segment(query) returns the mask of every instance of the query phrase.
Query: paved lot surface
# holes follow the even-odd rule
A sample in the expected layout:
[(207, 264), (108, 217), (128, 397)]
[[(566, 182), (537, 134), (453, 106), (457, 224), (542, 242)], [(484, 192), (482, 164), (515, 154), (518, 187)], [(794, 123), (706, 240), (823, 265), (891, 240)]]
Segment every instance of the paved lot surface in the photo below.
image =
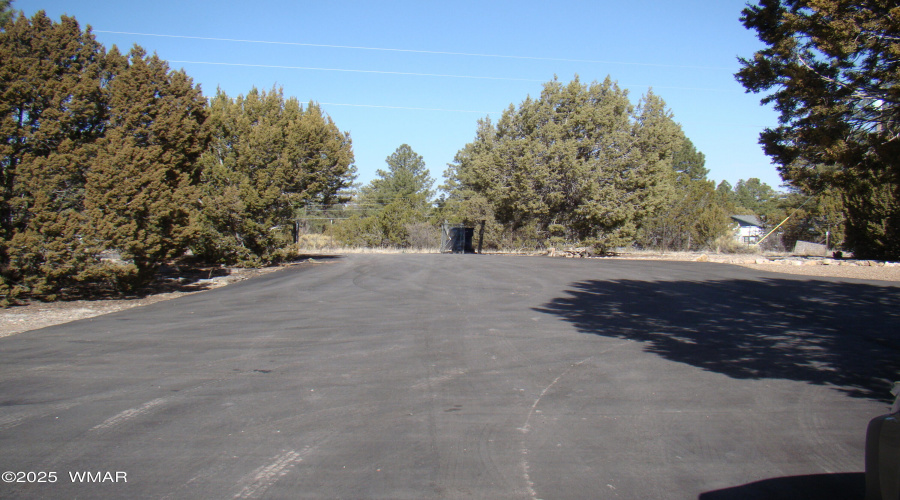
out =
[(311, 268), (292, 268), (201, 294), (0, 339), (0, 468), (26, 481), (54, 471), (55, 483), (0, 483), (1, 498), (686, 498), (690, 499), (839, 498), (861, 497), (865, 423), (886, 411), (888, 381), (900, 378), (900, 283), (778, 275), (724, 264), (446, 255), (354, 255)]

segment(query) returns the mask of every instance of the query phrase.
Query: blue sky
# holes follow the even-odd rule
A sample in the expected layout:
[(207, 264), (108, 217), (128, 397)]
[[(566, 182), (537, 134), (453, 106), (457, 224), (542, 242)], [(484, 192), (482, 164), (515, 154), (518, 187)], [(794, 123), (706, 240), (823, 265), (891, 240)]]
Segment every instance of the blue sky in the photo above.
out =
[(232, 97), (256, 88), (283, 87), (285, 95), (319, 102), (341, 130), (351, 132), (360, 182), (369, 182), (395, 149), (405, 142), (423, 157), (438, 185), (455, 152), (474, 139), (477, 119), (489, 114), (495, 121), (504, 109), (540, 92), (542, 84), (556, 76), (565, 83), (578, 74), (584, 84), (608, 76), (629, 90), (634, 104), (651, 86), (666, 102), (687, 135), (706, 156), (711, 179), (731, 182), (756, 177), (778, 189), (782, 182), (757, 142), (762, 127), (776, 125), (777, 112), (759, 105), (759, 95), (747, 94), (733, 76), (738, 69), (737, 56), (749, 57), (763, 45), (738, 22), (745, 0), (672, 0), (516, 1), (289, 1), (130, 0), (15, 0), (12, 7), (30, 16), (42, 8), (55, 21), (63, 14), (74, 15), (83, 27), (90, 25), (101, 43), (126, 51), (135, 43), (169, 61), (173, 68), (184, 68), (210, 97), (219, 87)]

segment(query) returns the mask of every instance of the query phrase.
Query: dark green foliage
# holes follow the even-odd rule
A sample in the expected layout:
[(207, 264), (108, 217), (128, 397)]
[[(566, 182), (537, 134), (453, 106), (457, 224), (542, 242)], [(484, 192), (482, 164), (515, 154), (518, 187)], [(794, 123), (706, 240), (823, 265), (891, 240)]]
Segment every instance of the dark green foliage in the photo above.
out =
[(385, 160), (389, 170), (377, 170), (378, 177), (362, 188), (354, 204), (357, 209), (353, 216), (337, 225), (333, 231), (334, 237), (346, 245), (373, 247), (434, 247), (439, 245), (436, 222), (431, 221), (431, 199), (434, 193), (431, 189), (434, 182), (427, 169), (423, 158), (408, 145), (403, 143)]
[(15, 16), (15, 11), (12, 7), (12, 0), (0, 0), (0, 31), (4, 28), (6, 24), (13, 20)]
[[(7, 304), (21, 294), (50, 301), (60, 295), (88, 290), (129, 288), (146, 282), (161, 262), (181, 252), (191, 235), (197, 195), (195, 162), (206, 141), (202, 125), (205, 118), (204, 100), (182, 72), (169, 72), (164, 62), (135, 48), (129, 61), (114, 48), (109, 54), (72, 18), (65, 16), (56, 24), (41, 11), (31, 19), (20, 17), (0, 34), (0, 127), (3, 137), (0, 149), (2, 203), (0, 207), (0, 300)], [(107, 249), (123, 255), (128, 264), (109, 264), (99, 257)]]
[(100, 79), (104, 72), (104, 51), (89, 32), (82, 32), (74, 18), (64, 17), (56, 24), (39, 11), (31, 20), (22, 16), (0, 33), (0, 144), (0, 272), (3, 278), (1, 293), (5, 302), (21, 293), (52, 299), (62, 288), (75, 286), (86, 279), (98, 262), (93, 256), (95, 251), (83, 237), (88, 223), (83, 213), (86, 176), (96, 151), (96, 141), (102, 136), (106, 118), (106, 107)]
[[(296, 212), (304, 203), (333, 204), (353, 179), (351, 141), (312, 103), (305, 110), (293, 99), (285, 101), (280, 92), (258, 93), (233, 101), (220, 93), (209, 108), (200, 90), (183, 71), (170, 71), (166, 62), (136, 47), (125, 57), (114, 46), (108, 54), (73, 18), (64, 17), (56, 24), (41, 11), (31, 19), (20, 17), (0, 31), (0, 186), (0, 301), (4, 306), (22, 296), (51, 300), (63, 294), (136, 289), (150, 281), (161, 263), (180, 255), (194, 242), (207, 255), (229, 262), (244, 260), (256, 263), (270, 261), (289, 240)], [(207, 152), (211, 129), (216, 138)], [(122, 259), (101, 259), (112, 254)], [(213, 126), (205, 122), (212, 113)]]
[(761, 102), (772, 103), (781, 114), (779, 127), (764, 131), (760, 140), (765, 150), (778, 164), (783, 178), (798, 188), (817, 193), (829, 187), (841, 195), (846, 217), (846, 243), (859, 257), (900, 259), (900, 115), (900, 8), (894, 0), (765, 0), (744, 9), (742, 20), (746, 27), (755, 31), (767, 47), (754, 55), (753, 59), (742, 59), (743, 68), (735, 76), (751, 92), (769, 92)]
[[(518, 248), (522, 242), (513, 241), (510, 234), (504, 232), (504, 227), (495, 219), (492, 205), (483, 195), (465, 190), (450, 190), (451, 196), (438, 201), (442, 221), (446, 220), (450, 224), (462, 224), (466, 226), (480, 228), (481, 223), (485, 222), (485, 229), (483, 237), (483, 249), (498, 250), (506, 248)], [(525, 246), (533, 246), (535, 241), (528, 241)]]
[(771, 226), (778, 225), (780, 212), (779, 206), (780, 195), (771, 187), (757, 178), (751, 178), (746, 180), (740, 179), (734, 187), (731, 199), (735, 207), (735, 213), (755, 215), (759, 216), (761, 220)]
[(672, 166), (672, 180), (674, 188), (666, 204), (649, 217), (639, 240), (643, 246), (668, 250), (694, 250), (713, 247), (716, 239), (729, 232), (730, 220), (712, 181), (707, 180), (708, 169), (705, 168), (705, 156), (697, 150), (689, 139), (684, 138), (682, 145), (673, 155)]
[(674, 152), (672, 162), (672, 167), (676, 174), (676, 182), (684, 183), (690, 181), (706, 181), (709, 170), (705, 166), (706, 160), (704, 154), (698, 150), (690, 140), (685, 137), (682, 142), (682, 147)]
[(577, 78), (565, 86), (556, 80), (546, 83), (539, 99), (528, 98), (516, 108), (511, 105), (495, 126), (488, 120), (480, 121), (475, 141), (461, 149), (447, 173), (448, 207), (471, 211), (465, 200), (480, 199), (483, 213), (491, 213), (511, 239), (521, 238), (592, 245), (602, 252), (632, 242), (648, 216), (658, 210), (671, 194), (672, 155), (681, 145), (682, 133), (661, 99), (651, 92), (644, 96), (637, 107), (631, 104), (625, 91), (608, 77), (603, 83), (581, 84)]
[(232, 263), (259, 264), (279, 259), (284, 248), (291, 243), (295, 218), (309, 202), (323, 207), (342, 200), (341, 192), (351, 185), (355, 173), (350, 135), (342, 131), (312, 102), (304, 109), (295, 98), (285, 99), (280, 88), (265, 93), (254, 88), (246, 95), (232, 99), (220, 91), (210, 102), (212, 140), (208, 149), (201, 159), (203, 169), (202, 218), (202, 237), (197, 247), (197, 253), (211, 259)]
[(374, 179), (369, 186), (362, 187), (361, 198), (370, 203), (387, 204), (402, 198), (413, 200), (413, 204), (420, 205), (426, 205), (435, 193), (431, 190), (434, 181), (426, 167), (423, 157), (414, 152), (408, 144), (402, 144), (385, 160), (389, 167), (387, 171), (383, 170), (376, 171), (378, 178)]
[(170, 71), (167, 64), (156, 56), (147, 57), (142, 49), (135, 47), (125, 61), (115, 49), (109, 54), (110, 64), (119, 68), (107, 88), (110, 115), (105, 136), (99, 141), (97, 158), (87, 175), (86, 206), (91, 226), (90, 234), (102, 249), (120, 251), (122, 258), (134, 264), (135, 274), (129, 280), (129, 286), (140, 286), (152, 279), (160, 263), (182, 254), (195, 236), (199, 197), (197, 160), (208, 142), (208, 133), (204, 125), (207, 114), (205, 98), (184, 71)]
[(833, 190), (823, 190), (810, 197), (806, 192), (796, 191), (782, 196), (779, 205), (784, 217), (791, 216), (789, 220), (780, 228), (780, 239), (784, 248), (789, 251), (793, 249), (795, 244), (799, 240), (824, 244), (828, 244), (830, 248), (841, 248), (844, 241), (844, 221), (843, 208), (840, 195)]

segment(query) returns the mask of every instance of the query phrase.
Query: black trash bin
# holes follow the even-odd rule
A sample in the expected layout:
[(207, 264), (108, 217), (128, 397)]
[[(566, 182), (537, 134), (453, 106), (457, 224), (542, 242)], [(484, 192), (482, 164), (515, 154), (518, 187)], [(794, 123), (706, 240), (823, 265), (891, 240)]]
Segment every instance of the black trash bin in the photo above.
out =
[(474, 228), (466, 227), (451, 227), (449, 233), (450, 242), (449, 246), (452, 253), (473, 253), (475, 252), (473, 244), (474, 234)]

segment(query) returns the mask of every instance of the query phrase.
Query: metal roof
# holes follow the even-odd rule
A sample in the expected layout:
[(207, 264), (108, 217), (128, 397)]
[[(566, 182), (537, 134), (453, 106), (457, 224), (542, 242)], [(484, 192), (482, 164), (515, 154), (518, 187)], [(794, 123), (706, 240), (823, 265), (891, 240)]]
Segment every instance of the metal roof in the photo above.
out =
[(758, 217), (754, 215), (731, 215), (731, 218), (736, 221), (742, 226), (749, 226), (764, 227), (764, 225)]

